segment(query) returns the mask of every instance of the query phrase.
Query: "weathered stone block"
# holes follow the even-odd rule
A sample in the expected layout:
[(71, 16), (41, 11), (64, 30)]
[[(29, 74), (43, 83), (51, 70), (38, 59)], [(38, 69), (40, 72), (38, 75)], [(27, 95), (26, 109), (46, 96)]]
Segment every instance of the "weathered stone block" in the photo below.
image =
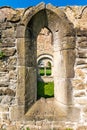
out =
[[(44, 51), (46, 54), (53, 55), (53, 46), (52, 41), (53, 37), (52, 39), (52, 33), (46, 28), (44, 28), (44, 30), (43, 28), (37, 38), (37, 57), (44, 54)], [(43, 43), (43, 41), (44, 41), (44, 42)]]
[(83, 70), (78, 68), (76, 69), (75, 70), (75, 77), (80, 79), (76, 79), (79, 80), (84, 79), (85, 78), (85, 74)]
[(3, 37), (5, 38), (1, 38), (1, 43), (2, 41), (1, 46), (1, 47), (5, 47), (6, 44), (6, 47), (11, 47), (12, 45), (12, 47), (16, 45), (15, 42), (16, 44), (16, 40), (14, 36), (14, 38), (10, 37)]
[(69, 37), (64, 37), (62, 40), (62, 45), (61, 49), (65, 50), (70, 49), (74, 49), (75, 47), (75, 37), (71, 37), (73, 36)]
[(2, 115), (2, 119), (7, 120), (8, 120), (9, 115), (8, 117), (9, 113), (9, 112), (4, 113)]
[[(37, 97), (37, 92), (36, 94), (37, 90), (37, 84), (34, 83), (37, 83), (36, 73), (36, 69), (33, 67), (26, 67), (25, 70), (25, 97), (26, 109), (30, 107), (30, 105), (34, 103), (35, 102)], [(28, 90), (29, 90), (29, 91), (28, 92)]]
[(72, 88), (71, 79), (60, 78), (60, 79), (57, 77), (55, 77), (54, 80), (54, 87), (55, 85), (54, 90), (54, 95), (57, 101), (61, 103), (62, 104), (68, 106), (66, 105), (71, 105), (72, 103)]
[(9, 108), (10, 112), (10, 118), (12, 121), (19, 120), (23, 119), (24, 113), (25, 115), (24, 106), (20, 106), (16, 105), (18, 106), (13, 106)]
[[(68, 113), (67, 120), (72, 121), (70, 122), (75, 122), (73, 121), (78, 122), (80, 119), (80, 108), (74, 107), (76, 106), (72, 106), (68, 108)], [(70, 124), (70, 126), (74, 127), (73, 126), (73, 125)]]
[(72, 79), (72, 84), (75, 89), (80, 90), (85, 89), (86, 86), (85, 85), (82, 79), (74, 79), (73, 81)]
[(15, 96), (15, 93), (12, 89), (8, 88), (4, 91), (4, 95)]
[(9, 127), (8, 125), (6, 129), (9, 130), (18, 130), (16, 126), (14, 125), (10, 125)]
[(79, 45), (78, 46), (82, 48), (86, 48), (87, 46), (87, 41), (86, 41), (79, 43)]
[(87, 50), (85, 49), (86, 50), (82, 50), (78, 51), (79, 58), (87, 58)]
[(17, 41), (17, 46), (18, 60), (18, 65), (22, 65), (21, 66), (23, 65), (24, 67), (25, 63), (25, 42), (24, 38), (18, 38)]
[[(0, 81), (0, 87), (8, 87), (9, 86), (9, 82), (6, 82), (3, 80), (4, 81)], [(1, 95), (1, 90), (0, 93)]]
[(15, 71), (11, 70), (10, 72), (9, 70), (9, 79), (17, 79), (17, 73)]
[(77, 92), (79, 93), (75, 93), (74, 96), (75, 97), (82, 97), (86, 96), (86, 93), (84, 92)]
[(0, 112), (1, 112), (5, 113), (9, 111), (9, 107), (7, 106), (0, 105)]
[[(41, 3), (35, 7), (33, 8), (34, 7), (28, 8), (30, 9), (25, 11), (25, 15), (23, 17), (22, 24), (25, 24), (29, 22), (29, 21), (32, 17), (34, 15), (41, 10), (45, 9), (45, 3), (41, 2), (43, 3)], [(29, 19), (27, 19), (28, 16)]]
[(14, 48), (3, 48), (2, 50), (4, 54), (4, 55), (8, 57), (8, 56), (12, 56), (16, 53), (16, 49)]
[(87, 118), (87, 104), (83, 109), (84, 114)]
[(17, 26), (16, 34), (16, 38), (24, 38), (25, 37), (24, 33), (25, 35), (25, 26), (24, 25), (21, 25)]
[(15, 12), (15, 14), (11, 15), (9, 15), (9, 17), (7, 19), (8, 21), (16, 23), (20, 21), (20, 15), (21, 15), (20, 11), (19, 11)]
[(78, 65), (87, 64), (86, 58), (76, 58), (76, 64)]
[(9, 37), (14, 38), (15, 36), (14, 26), (13, 28), (9, 28), (2, 31), (2, 38)]
[(79, 127), (75, 130), (86, 130), (87, 128), (87, 126), (83, 126), (85, 125), (81, 126), (77, 126)]
[(12, 96), (4, 95), (2, 99), (1, 104), (8, 105), (12, 104), (13, 98)]
[[(77, 36), (82, 37), (86, 37), (87, 35), (87, 29), (82, 28), (84, 29), (80, 30), (82, 29), (77, 29)], [(81, 23), (80, 22), (80, 24), (81, 24)]]
[(80, 97), (82, 98), (77, 98), (75, 99), (75, 103), (77, 103), (81, 105), (83, 105), (87, 104), (87, 97)]
[(19, 67), (18, 68), (18, 73), (17, 71), (18, 77), (18, 82), (17, 91), (16, 95), (18, 100), (18, 104), (24, 104), (25, 102), (25, 66), (21, 66)]
[(18, 80), (17, 93), (18, 103), (20, 104), (24, 104), (25, 103), (30, 105), (29, 102), (29, 100), (32, 104), (36, 99), (36, 83), (35, 85), (36, 77), (36, 73), (34, 68), (32, 67), (22, 67), (24, 66), (18, 68)]
[(14, 47), (15, 45), (15, 43), (13, 42), (7, 42), (9, 41), (6, 42), (2, 41), (2, 45), (1, 43), (0, 47), (4, 48), (5, 47)]
[(87, 37), (77, 37), (77, 41), (78, 45), (81, 44), (82, 44), (87, 41)]
[(17, 62), (17, 57), (15, 56), (11, 56), (13, 57), (9, 57), (8, 62), (8, 68), (10, 68), (10, 66), (15, 66), (16, 68)]
[(74, 70), (75, 56), (75, 51), (73, 50), (64, 50), (62, 51), (54, 52), (54, 64), (55, 68), (54, 66), (54, 72), (55, 76), (58, 76), (60, 78), (73, 78), (74, 76)]

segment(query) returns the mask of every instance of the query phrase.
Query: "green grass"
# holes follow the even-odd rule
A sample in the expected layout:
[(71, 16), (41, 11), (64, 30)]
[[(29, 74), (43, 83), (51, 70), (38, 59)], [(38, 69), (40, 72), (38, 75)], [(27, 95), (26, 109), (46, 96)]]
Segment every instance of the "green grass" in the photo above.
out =
[(71, 128), (66, 128), (66, 130), (74, 130)]
[[(51, 75), (51, 68), (46, 68), (46, 74), (47, 76)], [(44, 68), (40, 68), (40, 75), (43, 76), (45, 75), (44, 70)]]
[(44, 76), (44, 68), (40, 68), (40, 75), (43, 76)]
[(38, 98), (43, 97), (47, 98), (55, 96), (54, 95), (54, 83), (52, 82), (46, 83), (39, 81), (37, 83), (37, 96)]
[(30, 130), (30, 128), (28, 126), (27, 128), (23, 128), (22, 130)]
[(46, 68), (46, 74), (47, 76), (51, 75), (51, 68)]

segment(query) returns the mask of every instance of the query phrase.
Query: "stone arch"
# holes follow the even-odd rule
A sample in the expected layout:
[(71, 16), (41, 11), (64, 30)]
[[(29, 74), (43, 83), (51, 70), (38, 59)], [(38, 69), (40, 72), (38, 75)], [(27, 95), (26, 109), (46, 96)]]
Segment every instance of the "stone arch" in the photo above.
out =
[(84, 6), (81, 10), (79, 14), (79, 17), (77, 18), (81, 19), (87, 9), (87, 6)]
[(36, 64), (36, 43), (37, 37), (41, 29), (42, 28), (46, 27), (46, 28), (50, 29), (53, 35), (53, 39), (54, 57), (54, 74), (55, 72), (54, 79), (54, 88), (55, 88), (54, 92), (54, 96), (58, 103), (63, 105), (67, 107), (68, 106), (72, 104), (72, 99), (71, 101), (72, 95), (72, 87), (71, 80), (74, 76), (74, 70), (75, 50), (74, 52), (75, 44), (75, 32), (73, 28), (73, 26), (67, 18), (63, 11), (60, 11), (62, 10), (51, 5), (50, 4), (46, 5), (42, 2), (41, 4), (35, 7), (27, 9), (23, 14), (20, 24), (17, 29), (17, 43), (18, 63), (18, 84), (16, 96), (17, 97), (17, 101), (16, 112), (18, 111), (17, 118), (16, 116), (17, 119), (21, 117), (22, 118), (25, 114), (29, 108), (36, 100), (36, 88), (37, 88), (35, 83), (37, 82), (36, 69), (37, 65)]
[(48, 54), (44, 54), (37, 57), (37, 64), (39, 60), (45, 58), (47, 58), (51, 60), (52, 62), (52, 66), (53, 64), (53, 56), (52, 56)]
[(53, 56), (48, 54), (43, 54), (37, 57), (37, 64), (39, 64), (39, 61), (43, 60), (47, 60), (46, 63), (47, 65), (48, 61), (51, 65), (51, 69), (50, 67), (51, 71), (51, 74), (49, 75), (53, 76)]

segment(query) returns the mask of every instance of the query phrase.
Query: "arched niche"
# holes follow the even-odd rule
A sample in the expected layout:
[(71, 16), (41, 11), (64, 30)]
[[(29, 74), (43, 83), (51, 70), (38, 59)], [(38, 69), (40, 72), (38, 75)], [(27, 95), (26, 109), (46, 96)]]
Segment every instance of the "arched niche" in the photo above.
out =
[[(43, 68), (45, 73), (44, 73), (43, 77), (44, 75), (47, 76), (46, 72), (45, 71), (46, 67), (47, 68), (50, 68), (50, 72), (51, 71), (49, 75), (50, 76), (54, 77), (53, 76), (53, 56), (48, 54), (43, 54), (37, 57), (38, 71), (38, 78), (40, 74), (40, 68)], [(41, 64), (42, 62), (42, 66)], [(44, 64), (43, 65), (43, 63), (44, 63)], [(48, 64), (49, 64), (49, 65), (48, 66)], [(49, 67), (49, 66), (50, 66), (51, 67)]]
[(67, 107), (72, 104), (72, 87), (71, 80), (74, 76), (74, 71), (75, 51), (74, 52), (75, 45), (75, 32), (73, 28), (73, 26), (69, 21), (66, 16), (61, 9), (55, 7), (51, 5), (46, 5), (43, 3), (35, 7), (26, 9), (24, 13), (23, 14), (21, 22), (17, 29), (17, 44), (18, 64), (18, 83), (16, 95), (17, 101), (17, 106), (13, 108), (14, 112), (16, 108), (17, 115), (16, 115), (15, 119), (23, 118), (23, 117), (32, 104), (37, 100), (37, 74), (36, 75), (37, 69), (37, 56), (36, 52), (37, 48), (37, 37), (42, 28), (46, 27), (47, 28), (52, 32), (53, 38), (53, 48), (54, 52), (53, 56), (54, 62), (54, 97), (57, 102)]

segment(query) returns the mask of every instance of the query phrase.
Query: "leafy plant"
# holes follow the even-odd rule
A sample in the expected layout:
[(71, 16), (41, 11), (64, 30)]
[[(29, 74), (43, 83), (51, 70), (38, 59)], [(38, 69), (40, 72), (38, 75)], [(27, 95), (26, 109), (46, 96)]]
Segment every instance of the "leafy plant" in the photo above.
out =
[(0, 130), (7, 130), (4, 128), (0, 128)]
[(26, 130), (30, 130), (29, 126), (28, 128), (27, 126)]
[(2, 51), (0, 51), (0, 59), (4, 58), (5, 56), (4, 52)]
[(66, 130), (74, 130), (71, 128), (66, 128)]
[(30, 128), (28, 127), (25, 129), (23, 128), (22, 130), (30, 130)]

